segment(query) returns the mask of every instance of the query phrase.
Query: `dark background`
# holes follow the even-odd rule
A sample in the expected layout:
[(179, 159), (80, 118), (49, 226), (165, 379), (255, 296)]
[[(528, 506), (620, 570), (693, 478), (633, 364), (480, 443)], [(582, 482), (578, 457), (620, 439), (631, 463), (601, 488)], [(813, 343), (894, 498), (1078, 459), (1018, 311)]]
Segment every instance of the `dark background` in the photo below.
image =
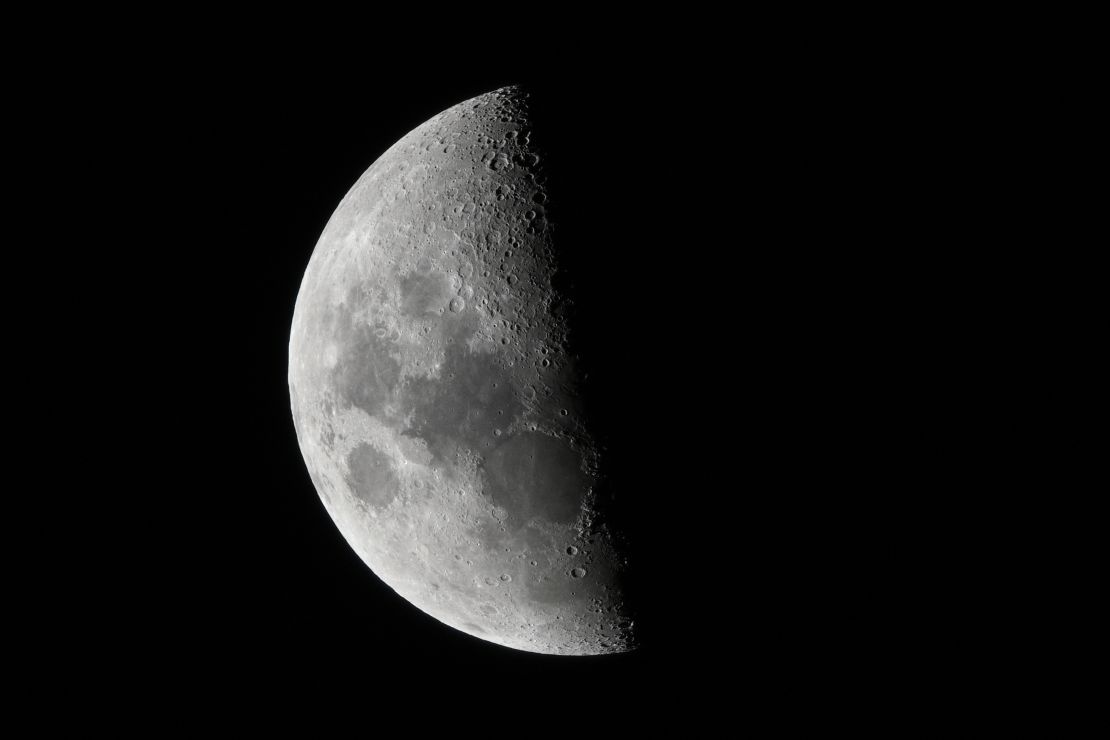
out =
[[(516, 670), (598, 684), (642, 679), (645, 668), (675, 659), (667, 650), (685, 651), (680, 624), (703, 625), (695, 609), (684, 615), (700, 581), (695, 564), (707, 549), (688, 526), (715, 496), (730, 496), (729, 475), (696, 462), (723, 441), (699, 426), (730, 363), (725, 346), (714, 342), (703, 367), (695, 349), (721, 300), (710, 247), (698, 222), (716, 209), (700, 173), (718, 152), (679, 144), (645, 158), (662, 140), (682, 139), (684, 129), (672, 125), (682, 114), (670, 103), (681, 86), (579, 73), (570, 81), (539, 74), (458, 75), (459, 80), (383, 85), (350, 95), (340, 90), (352, 80), (279, 79), (205, 90), (197, 140), (186, 143), (185, 170), (197, 187), (196, 223), (184, 224), (204, 262), (188, 264), (181, 306), (168, 308), (189, 335), (188, 372), (173, 372), (188, 383), (184, 436), (196, 435), (186, 510), (197, 517), (198, 549), (187, 556), (185, 576), (198, 599), (195, 628), (207, 648), (249, 651), (251, 669), (261, 661), (371, 664), (416, 671), (461, 664), (474, 676)], [(638, 620), (645, 644), (641, 653), (576, 660), (516, 652), (463, 635), (413, 608), (372, 574), (343, 541), (320, 504), (305, 471), (291, 423), (286, 382), (288, 326), (303, 270), (324, 224), (355, 179), (392, 143), (439, 110), (505, 84), (525, 84), (535, 92), (536, 140), (544, 140), (554, 219), (583, 318), (576, 346), (594, 374), (600, 423), (609, 431), (614, 485), (628, 492), (620, 512), (645, 561), (634, 588), (643, 603)], [(650, 534), (652, 516), (663, 531)], [(702, 250), (703, 258), (676, 258)]]
[[(234, 731), (213, 708), (284, 725), (300, 710), (386, 732), (398, 717), (409, 733), (441, 720), (459, 731), (530, 733), (570, 722), (576, 734), (601, 735), (604, 724), (683, 737), (773, 727), (898, 724), (949, 721), (945, 708), (980, 708), (993, 688), (1014, 717), (1012, 684), (1039, 686), (1023, 629), (1039, 600), (1019, 553), (1044, 541), (1043, 529), (1007, 520), (1025, 487), (1048, 492), (1034, 472), (1044, 464), (1035, 399), (1041, 362), (1067, 369), (1068, 335), (1050, 309), (1094, 292), (1055, 299), (1053, 286), (1076, 286), (1074, 262), (1053, 270), (1061, 228), (1082, 223), (1083, 183), (1057, 164), (1090, 161), (1082, 130), (1090, 45), (1039, 17), (804, 8), (707, 12), (693, 6), (580, 11), (544, 6), (407, 7), (420, 22), (391, 20), (380, 4), (312, 19), (306, 8), (267, 8), (236, 19), (229, 8), (57, 9), (12, 14), (4, 59), (5, 304), (4, 655), (10, 705), (37, 723), (136, 724)], [(562, 207), (560, 248), (576, 268), (591, 331), (578, 339), (598, 372), (635, 558), (642, 649), (632, 655), (578, 659), (520, 654), (455, 633), (401, 601), (352, 555), (317, 502), (294, 440), (285, 385), (287, 333), (300, 276), (323, 226), (350, 184), (395, 140), (443, 108), (506, 83), (542, 87)], [(1023, 596), (981, 611), (1009, 580)], [(1047, 353), (1029, 332), (1053, 336)]]
[[(469, 685), (573, 686), (576, 695), (636, 695), (642, 702), (787, 702), (798, 692), (837, 684), (874, 688), (905, 649), (892, 573), (903, 525), (891, 506), (892, 473), (910, 440), (891, 431), (900, 406), (896, 379), (909, 359), (895, 340), (908, 324), (893, 297), (911, 288), (906, 258), (891, 253), (892, 226), (906, 206), (894, 170), (910, 161), (901, 131), (912, 112), (891, 88), (908, 80), (847, 55), (836, 67), (773, 48), (759, 55), (717, 42), (699, 53), (584, 54), (562, 45), (550, 70), (480, 62), (412, 69), (387, 56), (309, 66), (300, 58), (204, 51), (148, 67), (127, 54), (102, 69), (68, 71), (75, 94), (62, 105), (92, 122), (73, 134), (79, 156), (52, 173), (54, 190), (95, 193), (97, 206), (84, 215), (97, 244), (67, 264), (100, 330), (76, 352), (89, 386), (89, 443), (79, 466), (87, 495), (66, 502), (94, 553), (60, 567), (82, 626), (73, 651), (87, 664), (123, 666), (139, 680), (178, 681), (187, 674), (212, 687), (281, 683), (308, 691), (324, 680), (368, 697), (383, 682), (462, 692)], [(626, 655), (571, 658), (520, 653), (466, 636), (421, 613), (377, 579), (343, 541), (317, 498), (296, 444), (286, 384), (288, 332), (300, 280), (319, 234), (348, 187), (395, 140), (450, 105), (509, 83), (531, 87), (538, 111), (536, 137), (549, 152), (552, 214), (585, 317), (579, 347), (596, 374), (601, 422), (611, 433), (612, 480), (625, 491), (621, 515), (633, 540), (641, 650)]]

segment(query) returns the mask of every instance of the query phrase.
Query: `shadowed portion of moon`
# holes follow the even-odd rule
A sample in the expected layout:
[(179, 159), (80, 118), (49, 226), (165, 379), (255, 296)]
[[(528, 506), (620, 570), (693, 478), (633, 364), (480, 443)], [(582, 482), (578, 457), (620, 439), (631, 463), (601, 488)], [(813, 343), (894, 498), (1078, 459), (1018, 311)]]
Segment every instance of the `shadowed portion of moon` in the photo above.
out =
[(589, 476), (584, 473), (582, 456), (561, 440), (537, 433), (526, 432), (512, 437), (493, 450), (487, 457), (484, 465), (488, 487), (494, 502), (508, 513), (511, 522), (526, 522), (535, 515), (553, 522), (569, 524), (575, 521), (591, 482)]
[(420, 609), (458, 630), (510, 647), (537, 652), (577, 655), (628, 651), (637, 645), (626, 589), (629, 564), (626, 536), (607, 519), (604, 503), (614, 490), (605, 475), (605, 437), (575, 339), (581, 323), (567, 279), (566, 247), (559, 244), (559, 221), (549, 216), (559, 194), (548, 190), (544, 157), (525, 91), (508, 87), (464, 102), (436, 116), (400, 140), (368, 169), (340, 204), (316, 245), (298, 296), (290, 340), (289, 384), (294, 422), (310, 476), (342, 535), (382, 580)]
[(516, 394), (508, 370), (500, 365), (494, 356), (470, 352), (463, 343), (454, 343), (445, 350), (441, 376), (445, 376), (448, 383), (426, 378), (413, 378), (408, 387), (410, 404), (406, 408), (411, 414), (408, 432), (425, 440), (433, 455), (445, 462), (457, 455), (461, 448), (489, 452), (499, 441), (498, 431), (509, 420), (519, 417), (525, 407)]

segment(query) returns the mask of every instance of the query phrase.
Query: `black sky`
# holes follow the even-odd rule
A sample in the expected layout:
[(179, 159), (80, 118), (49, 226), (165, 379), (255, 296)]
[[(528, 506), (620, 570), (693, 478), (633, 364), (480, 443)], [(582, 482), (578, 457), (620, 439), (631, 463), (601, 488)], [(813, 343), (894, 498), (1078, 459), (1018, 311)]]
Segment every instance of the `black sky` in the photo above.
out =
[[(123, 58), (96, 73), (73, 69), (66, 106), (92, 122), (72, 134), (81, 155), (52, 177), (66, 188), (101, 192), (88, 220), (98, 235), (96, 255), (78, 254), (68, 269), (92, 294), (105, 335), (81, 347), (80, 361), (101, 368), (88, 417), (103, 451), (87, 464), (101, 496), (74, 504), (102, 519), (100, 578), (81, 602), (95, 605), (101, 637), (80, 647), (91, 659), (123, 661), (142, 676), (199, 674), (203, 683), (274, 680), (296, 684), (372, 666), (375, 676), (415, 676), (427, 681), (562, 681), (580, 694), (635, 691), (647, 702), (781, 698), (792, 688), (875, 670), (872, 636), (884, 633), (894, 607), (884, 569), (893, 556), (887, 542), (868, 533), (884, 512), (889, 463), (900, 452), (884, 432), (891, 409), (873, 398), (903, 361), (888, 342), (898, 322), (875, 304), (904, 286), (904, 263), (890, 256), (891, 214), (899, 211), (886, 145), (905, 112), (889, 93), (891, 80), (859, 66), (821, 67), (788, 55), (755, 55), (715, 40), (711, 48), (692, 55), (658, 47), (586, 56), (565, 45), (561, 62), (542, 72), (495, 59), (401, 71), (403, 60), (367, 54), (362, 63), (312, 64), (262, 55), (191, 56), (144, 68), (143, 56)], [(627, 525), (636, 532), (643, 649), (630, 655), (577, 659), (522, 654), (457, 633), (408, 604), (373, 575), (343, 541), (316, 496), (296, 444), (286, 385), (288, 332), (301, 276), (323, 227), (348, 188), (381, 153), (412, 128), (457, 102), (506, 84), (524, 84), (543, 97), (551, 127), (567, 133), (556, 154), (580, 271), (590, 278), (586, 303), (597, 316), (589, 342), (604, 373), (611, 414), (626, 430), (618, 445), (624, 479), (639, 503)], [(85, 582), (71, 563), (62, 578)]]

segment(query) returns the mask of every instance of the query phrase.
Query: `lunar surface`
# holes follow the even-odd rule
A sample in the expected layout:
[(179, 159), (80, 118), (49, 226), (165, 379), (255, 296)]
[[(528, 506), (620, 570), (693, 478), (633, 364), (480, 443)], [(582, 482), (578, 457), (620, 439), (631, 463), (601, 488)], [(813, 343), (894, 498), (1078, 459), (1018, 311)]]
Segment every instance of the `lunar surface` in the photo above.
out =
[(624, 582), (629, 563), (624, 541), (597, 504), (597, 481), (604, 456), (580, 391), (582, 374), (567, 342), (575, 328), (554, 276), (559, 268), (558, 223), (550, 220), (543, 156), (530, 121), (527, 92), (506, 87), (456, 105), (416, 128), (384, 153), (351, 188), (324, 229), (304, 275), (293, 318), (289, 352), (289, 385), (294, 423), (307, 468), (324, 505), (343, 536), (377, 576), (416, 607), (461, 632), (508, 647), (541, 653), (584, 655), (629, 651), (637, 645)]

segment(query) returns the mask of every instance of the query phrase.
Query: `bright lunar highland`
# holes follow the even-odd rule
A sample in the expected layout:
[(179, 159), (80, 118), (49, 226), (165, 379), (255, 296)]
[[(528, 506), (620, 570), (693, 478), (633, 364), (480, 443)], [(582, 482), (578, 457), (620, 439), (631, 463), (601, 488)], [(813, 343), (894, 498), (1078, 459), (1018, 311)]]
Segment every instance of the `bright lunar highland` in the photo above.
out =
[(324, 506), (349, 544), (381, 580), (418, 608), (457, 630), (504, 646), (539, 653), (586, 655), (629, 651), (637, 644), (624, 585), (629, 564), (623, 539), (597, 505), (595, 490), (603, 455), (580, 391), (582, 378), (567, 344), (574, 330), (567, 302), (552, 279), (560, 266), (557, 220), (548, 220), (549, 202), (541, 150), (530, 119), (527, 93), (513, 86), (482, 95), (444, 111), (400, 139), (360, 177), (333, 213), (312, 254), (296, 302), (289, 348), (289, 384), (294, 425), (308, 470)]

